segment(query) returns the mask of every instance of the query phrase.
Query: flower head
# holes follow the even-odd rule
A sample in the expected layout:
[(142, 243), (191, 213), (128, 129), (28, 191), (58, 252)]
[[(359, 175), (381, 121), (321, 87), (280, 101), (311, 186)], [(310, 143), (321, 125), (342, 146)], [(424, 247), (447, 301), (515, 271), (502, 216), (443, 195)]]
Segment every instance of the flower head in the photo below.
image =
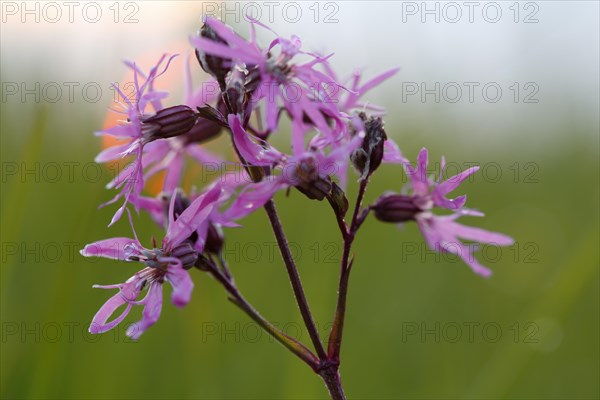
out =
[[(109, 135), (118, 139), (119, 143), (102, 151), (96, 158), (96, 162), (105, 162), (123, 158), (130, 155), (134, 155), (134, 160), (128, 165), (109, 183), (106, 187), (121, 189), (120, 193), (106, 204), (111, 204), (123, 198), (124, 202), (114, 215), (111, 224), (117, 221), (123, 213), (128, 202), (140, 194), (144, 185), (143, 175), (142, 156), (144, 145), (156, 138), (156, 134), (161, 131), (161, 127), (157, 124), (157, 120), (164, 120), (169, 111), (160, 114), (163, 109), (161, 101), (168, 93), (156, 91), (154, 87), (154, 81), (166, 71), (171, 61), (175, 56), (168, 58), (164, 54), (148, 74), (143, 73), (134, 63), (126, 63), (134, 71), (134, 97), (130, 98), (115, 85), (114, 87), (124, 101), (122, 110), (114, 110), (126, 115), (126, 122), (97, 133), (100, 135)], [(148, 110), (148, 106), (152, 107), (156, 115), (152, 115)], [(167, 60), (165, 66), (160, 69), (166, 58)]]
[[(168, 229), (160, 247), (146, 248), (141, 245), (136, 234), (134, 239), (122, 237), (103, 240), (86, 245), (81, 254), (87, 257), (103, 257), (144, 264), (144, 268), (123, 283), (111, 285), (95, 285), (96, 288), (120, 290), (104, 304), (93, 318), (90, 328), (90, 333), (102, 333), (112, 329), (124, 320), (134, 305), (144, 306), (141, 320), (130, 326), (127, 331), (127, 335), (136, 339), (159, 319), (162, 306), (162, 286), (166, 281), (173, 287), (172, 303), (181, 308), (190, 301), (193, 283), (187, 270), (195, 264), (199, 254), (190, 241), (190, 237), (200, 230), (201, 226), (207, 223), (207, 219), (220, 192), (216, 189), (196, 199), (176, 218), (174, 212), (176, 200), (174, 195), (171, 201)], [(108, 320), (122, 304), (126, 306), (122, 313), (110, 322)], [(200, 238), (195, 238), (195, 242), (206, 243), (206, 235)], [(143, 298), (139, 299), (145, 288), (147, 292)]]
[[(229, 115), (229, 123), (232, 131), (234, 143), (241, 156), (248, 165), (255, 166), (270, 167), (273, 173), (257, 183), (249, 183), (244, 187), (228, 209), (223, 212), (224, 219), (236, 219), (262, 206), (275, 195), (278, 190), (294, 187), (311, 199), (322, 200), (331, 193), (332, 186), (332, 177), (343, 176), (349, 162), (351, 153), (359, 147), (364, 137), (364, 133), (360, 133), (350, 140), (342, 143), (327, 152), (322, 149), (315, 149), (310, 147), (306, 150), (295, 147), (292, 155), (285, 154), (267, 143), (252, 137), (243, 127), (239, 115)], [(294, 121), (292, 129), (306, 130), (310, 128), (299, 121)]]
[[(341, 86), (326, 74), (318, 70), (316, 66), (328, 63), (327, 58), (301, 51), (301, 40), (295, 35), (288, 39), (277, 35), (267, 48), (261, 48), (256, 41), (255, 25), (271, 30), (257, 20), (251, 20), (251, 40), (247, 41), (239, 36), (219, 20), (207, 17), (200, 35), (191, 38), (191, 42), (196, 48), (201, 63), (206, 70), (215, 70), (210, 65), (218, 64), (220, 71), (225, 64), (232, 70), (237, 67), (247, 71), (248, 80), (252, 81), (252, 104), (257, 105), (264, 101), (266, 125), (269, 133), (277, 128), (280, 111), (285, 110), (295, 119), (307, 119), (322, 132), (327, 135), (333, 135), (327, 119), (338, 119), (342, 117), (335, 103), (326, 94), (332, 91), (337, 91)], [(294, 62), (295, 57), (300, 54), (311, 56), (312, 60), (306, 63)], [(213, 76), (220, 80), (222, 74)], [(221, 60), (216, 62), (215, 57)]]
[[(137, 204), (145, 183), (151, 177), (162, 171), (167, 171), (163, 186), (163, 192), (171, 193), (179, 186), (184, 166), (184, 155), (189, 155), (200, 163), (221, 163), (221, 158), (203, 149), (199, 144), (212, 139), (220, 133), (221, 127), (213, 122), (202, 118), (192, 108), (215, 100), (216, 95), (208, 93), (205, 89), (211, 87), (210, 81), (193, 91), (188, 61), (186, 61), (186, 75), (184, 104), (164, 108), (161, 100), (167, 96), (167, 92), (155, 92), (153, 82), (165, 72), (174, 56), (170, 57), (161, 71), (158, 70), (167, 56), (163, 56), (154, 68), (146, 75), (133, 63), (126, 63), (134, 71), (135, 99), (129, 99), (119, 88), (115, 87), (125, 102), (126, 123), (99, 132), (100, 135), (115, 136), (122, 142), (103, 151), (96, 157), (96, 162), (106, 162), (133, 155), (134, 159), (106, 187), (121, 189), (120, 193), (106, 204), (111, 204), (121, 198), (125, 200), (112, 219), (111, 225), (120, 218), (128, 203)], [(147, 110), (148, 105), (152, 105), (153, 113)], [(145, 80), (140, 84), (140, 78)]]
[[(386, 222), (401, 223), (409, 221), (415, 221), (430, 248), (435, 251), (456, 254), (478, 274), (486, 277), (490, 275), (491, 271), (479, 263), (473, 256), (474, 247), (463, 243), (460, 239), (500, 246), (507, 246), (513, 244), (513, 239), (503, 234), (487, 231), (479, 228), (469, 227), (455, 222), (460, 216), (484, 216), (480, 212), (463, 208), (467, 197), (463, 195), (452, 200), (445, 197), (471, 175), (478, 170), (478, 167), (472, 167), (454, 176), (442, 181), (442, 175), (445, 163), (442, 158), (442, 171), (437, 181), (427, 176), (428, 158), (427, 150), (423, 148), (419, 154), (416, 168), (406, 162), (405, 167), (410, 181), (409, 194), (385, 193), (371, 207), (377, 219)], [(453, 211), (452, 215), (435, 215), (432, 211), (436, 208), (441, 208)]]

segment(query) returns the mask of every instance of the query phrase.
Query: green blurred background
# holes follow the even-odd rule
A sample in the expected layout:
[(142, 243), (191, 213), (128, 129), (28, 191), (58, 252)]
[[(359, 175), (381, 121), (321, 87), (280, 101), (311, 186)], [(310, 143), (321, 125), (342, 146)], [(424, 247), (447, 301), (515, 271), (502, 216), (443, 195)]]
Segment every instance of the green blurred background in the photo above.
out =
[[(488, 215), (463, 222), (513, 235), (517, 244), (505, 249), (485, 248), (478, 258), (495, 271), (491, 279), (482, 279), (457, 260), (427, 252), (415, 225), (399, 228), (369, 220), (356, 240), (341, 372), (348, 396), (355, 399), (418, 398), (599, 398), (599, 282), (598, 3), (538, 2), (537, 24), (514, 23), (509, 3), (500, 3), (505, 17), (499, 22), (421, 23), (418, 14), (402, 23), (400, 2), (337, 3), (336, 24), (314, 23), (308, 3), (301, 6), (308, 17), (294, 24), (276, 18), (275, 29), (286, 36), (297, 31), (308, 50), (336, 50), (335, 65), (346, 75), (358, 66), (368, 66), (366, 76), (399, 64), (404, 70), (368, 98), (388, 108), (387, 130), (410, 160), (426, 145), (434, 161), (443, 155), (459, 169), (477, 161), (484, 168), (460, 189), (469, 195), (469, 204)], [(263, 333), (227, 300), (219, 285), (201, 273), (193, 273), (196, 286), (191, 304), (181, 311), (166, 302), (159, 322), (136, 343), (126, 340), (124, 327), (98, 337), (85, 333), (91, 318), (111, 293), (90, 288), (93, 284), (122, 282), (136, 271), (136, 265), (82, 258), (77, 251), (86, 243), (110, 236), (130, 235), (126, 221), (106, 229), (113, 209), (96, 209), (113, 194), (103, 189), (112, 172), (91, 163), (102, 144), (91, 133), (101, 127), (111, 101), (110, 82), (121, 80), (126, 72), (119, 60), (153, 57), (180, 45), (197, 27), (204, 6), (196, 2), (118, 2), (119, 15), (102, 3), (103, 19), (93, 25), (74, 13), (75, 22), (52, 23), (3, 9), (2, 40), (1, 181), (1, 398), (106, 398), (315, 399), (327, 396), (321, 381), (305, 366)], [(265, 215), (259, 211), (244, 221), (244, 228), (227, 231), (226, 252), (240, 288), (259, 311), (294, 337), (308, 341)], [(309, 201), (294, 191), (287, 199), (282, 193), (276, 198), (319, 328), (325, 336), (335, 303), (340, 245), (335, 223), (326, 204)], [(505, 92), (496, 104), (482, 100), (452, 102), (401, 96), (406, 82), (442, 82), (497, 82)], [(372, 182), (367, 202), (385, 190), (399, 190), (406, 180), (398, 167), (385, 166)], [(515, 102), (510, 87), (515, 82), (537, 84), (537, 103)], [(145, 215), (135, 219), (142, 242), (161, 233)], [(91, 81), (103, 89), (96, 102), (94, 94), (82, 95), (81, 88)], [(223, 137), (210, 148), (229, 154)], [(78, 83), (71, 102), (66, 87), (68, 81)], [(133, 11), (138, 23), (125, 24), (122, 19)], [(62, 87), (62, 96), (55, 100), (54, 84)], [(23, 95), (23, 84), (38, 94)], [(356, 188), (351, 183), (348, 197), (352, 199)], [(194, 64), (195, 80), (203, 78)], [(136, 321), (137, 309), (127, 321)]]

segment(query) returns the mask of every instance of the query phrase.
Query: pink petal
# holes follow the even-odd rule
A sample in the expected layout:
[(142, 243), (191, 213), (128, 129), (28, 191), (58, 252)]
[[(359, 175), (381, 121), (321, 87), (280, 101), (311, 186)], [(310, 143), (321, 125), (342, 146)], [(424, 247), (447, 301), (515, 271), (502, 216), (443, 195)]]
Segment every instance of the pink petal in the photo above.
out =
[(122, 145), (118, 145), (111, 147), (107, 148), (102, 151), (95, 157), (94, 161), (97, 163), (102, 163), (122, 158), (123, 157), (123, 153), (130, 145), (129, 143)]
[(450, 253), (458, 255), (475, 273), (483, 277), (487, 277), (491, 276), (492, 272), (491, 270), (479, 263), (473, 255), (472, 250), (459, 241), (458, 240), (450, 242), (441, 242), (440, 247), (444, 250)]
[(110, 227), (120, 220), (120, 219), (126, 208), (128, 201), (126, 200), (122, 205), (122, 206), (118, 208), (108, 225), (108, 227)]
[(137, 167), (137, 160), (130, 163), (121, 170), (106, 186), (107, 189), (117, 188), (121, 186), (131, 178), (135, 171)]
[(89, 333), (96, 334), (103, 333), (112, 329), (120, 323), (128, 314), (132, 308), (132, 304), (128, 303), (124, 311), (115, 319), (108, 323), (106, 322), (118, 308), (126, 302), (121, 293), (118, 293), (106, 301), (93, 318), (89, 328)]
[(190, 104), (189, 101), (192, 96), (193, 88), (193, 83), (191, 71), (190, 66), (190, 54), (189, 50), (186, 54), (184, 64), (184, 94), (185, 104), (193, 108), (197, 106), (202, 105), (195, 103)]
[(222, 216), (224, 220), (233, 221), (244, 217), (248, 215), (265, 204), (268, 200), (272, 198), (277, 191), (287, 186), (283, 180), (272, 177), (268, 179), (255, 184), (250, 184), (242, 191), (229, 208), (224, 212)]
[(131, 138), (140, 137), (141, 133), (136, 124), (130, 123), (122, 123), (124, 124), (117, 125), (98, 132), (95, 134), (100, 135), (107, 135), (122, 138)]
[(265, 115), (267, 128), (271, 131), (277, 130), (277, 126), (279, 110), (276, 99), (277, 94), (273, 91), (269, 91), (264, 97), (265, 101)]
[(193, 232), (197, 230), (200, 226), (210, 215), (213, 209), (213, 205), (219, 199), (221, 192), (220, 185), (216, 185), (206, 193), (196, 198), (177, 219), (173, 221), (172, 206), (169, 213), (171, 220), (166, 234), (163, 240), (163, 245), (167, 248), (173, 248), (189, 237)]
[(249, 64), (261, 64), (262, 57), (254, 51), (247, 48), (234, 48), (221, 43), (218, 43), (211, 40), (196, 36), (192, 36), (190, 39), (192, 45), (203, 52), (211, 55), (234, 60), (239, 60)]
[(501, 246), (511, 246), (515, 241), (509, 236), (499, 233), (489, 231), (479, 228), (466, 226), (452, 221), (446, 222), (447, 229), (455, 234), (455, 235), (464, 239), (473, 241)]
[(472, 246), (468, 246), (461, 242), (458, 237), (474, 241), (504, 246), (512, 244), (513, 240), (507, 236), (500, 234), (486, 231), (478, 228), (468, 227), (457, 223), (452, 220), (462, 213), (458, 213), (450, 216), (429, 216), (417, 219), (419, 227), (428, 245), (432, 250), (439, 251), (445, 251), (454, 254), (459, 255), (468, 266), (476, 273), (482, 276), (487, 277), (491, 275), (491, 271), (477, 261), (473, 255)]
[(80, 254), (86, 257), (101, 257), (122, 260), (126, 260), (128, 256), (126, 253), (125, 248), (129, 248), (133, 245), (139, 245), (134, 239), (122, 237), (108, 239), (102, 240), (86, 245), (83, 250), (80, 251)]
[(351, 154), (361, 145), (363, 140), (365, 136), (365, 132), (360, 132), (353, 137), (349, 140), (344, 143), (334, 145), (332, 151), (326, 156), (326, 160), (330, 162), (335, 162), (337, 163), (343, 161), (347, 162), (349, 159)]
[(205, 53), (215, 56), (230, 59), (236, 59), (238, 54), (237, 51), (224, 44), (212, 41), (212, 40), (196, 36), (191, 36), (190, 41), (193, 46)]
[(296, 100), (301, 108), (319, 130), (323, 134), (330, 137), (334, 137), (333, 136), (332, 132), (318, 106), (318, 103), (310, 100), (303, 95), (300, 99)]
[(155, 222), (160, 226), (165, 226), (166, 222), (165, 214), (164, 209), (164, 204), (163, 200), (157, 198), (153, 198), (144, 196), (140, 196), (131, 202), (137, 207), (146, 210), (150, 215)]
[(427, 195), (429, 191), (429, 182), (427, 176), (428, 157), (428, 153), (426, 148), (422, 148), (417, 158), (417, 164), (416, 169), (412, 167), (409, 163), (404, 164), (406, 169), (406, 172), (411, 182), (413, 189), (414, 193), (420, 195)]
[(220, 156), (212, 153), (203, 148), (201, 145), (195, 145), (191, 144), (186, 147), (186, 152), (201, 164), (207, 164), (219, 167), (224, 161)]
[(189, 303), (194, 285), (189, 273), (179, 265), (169, 265), (166, 276), (173, 289), (172, 296), (172, 303), (179, 307), (183, 307)]
[(464, 262), (477, 274), (481, 276), (486, 278), (491, 276), (492, 275), (492, 271), (478, 262), (474, 257), (470, 256), (467, 260), (465, 257), (462, 257)]
[(239, 116), (231, 114), (228, 117), (229, 124), (233, 134), (233, 138), (237, 149), (244, 160), (253, 165), (260, 166), (269, 166), (278, 162), (283, 158), (283, 154), (272, 147), (265, 148), (251, 140), (249, 135), (243, 128)]
[(387, 139), (384, 143), (384, 152), (383, 161), (387, 163), (398, 164), (402, 164), (408, 161), (402, 156), (400, 149), (397, 144), (391, 139)]
[(129, 326), (126, 332), (126, 335), (135, 340), (136, 340), (149, 328), (157, 322), (160, 316), (162, 307), (162, 284), (157, 282), (153, 282), (148, 289), (148, 293), (142, 302), (144, 305), (144, 309), (142, 313), (142, 319), (139, 321)]
[(397, 67), (384, 72), (368, 81), (360, 87), (359, 92), (361, 96), (384, 81), (388, 79), (397, 73), (401, 68)]
[[(211, 27), (216, 32), (218, 36), (225, 40), (229, 45), (235, 49), (240, 59), (241, 59), (247, 63), (259, 64), (262, 58), (262, 56), (252, 44), (248, 42), (238, 35), (229, 27), (215, 18), (207, 17), (204, 22)], [(237, 56), (232, 58), (238, 58)]]
[(180, 184), (184, 161), (183, 157), (180, 153), (176, 153), (169, 164), (163, 186), (163, 191), (167, 193), (172, 193)]
[(439, 207), (445, 208), (451, 210), (455, 210), (459, 209), (465, 205), (467, 197), (466, 195), (459, 196), (454, 199), (447, 199), (437, 191), (434, 189), (432, 192), (432, 198), (435, 205)]
[(475, 166), (468, 169), (456, 175), (447, 179), (443, 182), (436, 186), (434, 190), (438, 192), (439, 194), (444, 195), (454, 190), (465, 180), (471, 175), (479, 170), (479, 166)]
[(300, 118), (293, 118), (292, 121), (291, 133), (292, 139), (292, 151), (294, 155), (300, 155), (304, 150), (304, 144), (306, 132), (308, 131), (309, 127), (304, 124)]

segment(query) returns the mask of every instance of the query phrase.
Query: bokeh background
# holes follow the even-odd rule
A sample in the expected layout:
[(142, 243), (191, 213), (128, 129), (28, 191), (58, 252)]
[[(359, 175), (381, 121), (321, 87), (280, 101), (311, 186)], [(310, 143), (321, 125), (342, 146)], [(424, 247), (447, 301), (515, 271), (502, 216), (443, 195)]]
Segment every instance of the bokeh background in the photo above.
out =
[[(478, 162), (483, 169), (460, 189), (469, 194), (469, 204), (487, 213), (487, 217), (464, 222), (513, 235), (517, 243), (509, 249), (484, 248), (479, 258), (495, 272), (491, 279), (482, 279), (457, 260), (427, 252), (415, 226), (399, 228), (369, 220), (356, 241), (341, 373), (348, 396), (358, 399), (411, 398), (599, 398), (599, 193), (598, 2), (478, 2), (470, 21), (469, 10), (463, 3), (379, 2), (349, 2), (297, 3), (302, 15), (281, 3), (274, 9), (272, 27), (282, 35), (299, 34), (307, 50), (336, 53), (332, 62), (344, 77), (362, 66), (368, 76), (395, 66), (403, 67), (399, 74), (369, 95), (369, 101), (388, 107), (387, 130), (411, 160), (424, 145), (435, 160), (444, 155), (457, 170)], [(136, 271), (136, 265), (82, 258), (77, 251), (86, 243), (110, 236), (130, 235), (126, 221), (106, 229), (113, 209), (96, 209), (113, 195), (103, 188), (113, 172), (91, 162), (103, 144), (91, 134), (102, 127), (114, 96), (109, 86), (127, 75), (121, 59), (136, 60), (146, 68), (163, 52), (187, 52), (187, 36), (198, 29), (202, 12), (215, 10), (200, 2), (78, 2), (71, 15), (65, 3), (3, 2), (1, 34), (1, 190), (1, 398), (100, 398), (315, 399), (327, 396), (323, 385), (311, 371), (264, 334), (227, 300), (219, 285), (198, 272), (192, 303), (182, 311), (166, 304), (159, 322), (136, 343), (126, 340), (124, 327), (95, 338), (85, 332), (91, 318), (110, 293), (90, 288), (93, 284), (122, 282)], [(240, 288), (262, 313), (291, 335), (308, 342), (264, 213), (258, 212), (244, 221), (244, 228), (227, 231), (226, 252)], [(312, 202), (295, 193), (276, 198), (319, 328), (326, 335), (335, 303), (340, 246), (335, 224), (326, 204)], [(384, 190), (399, 190), (406, 180), (398, 167), (385, 167), (373, 181), (366, 200), (371, 201)], [(240, 16), (262, 10), (262, 20), (269, 21), (267, 5), (228, 2), (225, 19), (245, 35), (249, 28)], [(167, 79), (177, 104), (184, 56), (180, 58)], [(142, 241), (161, 233), (144, 215), (135, 220)], [(187, 186), (204, 184), (207, 176), (196, 170), (186, 181)], [(230, 155), (226, 139), (220, 138), (210, 148)], [(198, 65), (191, 64), (197, 84), (204, 78)], [(259, 32), (264, 44), (272, 38), (268, 32)], [(470, 100), (467, 82), (477, 83)], [(456, 100), (456, 84), (464, 91)]]

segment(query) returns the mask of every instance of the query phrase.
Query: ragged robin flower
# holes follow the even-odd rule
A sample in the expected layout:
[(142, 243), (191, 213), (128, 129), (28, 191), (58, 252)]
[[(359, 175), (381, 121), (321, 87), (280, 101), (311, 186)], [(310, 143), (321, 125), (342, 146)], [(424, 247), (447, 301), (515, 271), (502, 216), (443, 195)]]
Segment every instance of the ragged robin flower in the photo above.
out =
[[(173, 289), (171, 298), (174, 305), (182, 308), (190, 301), (192, 290), (194, 285), (187, 270), (195, 264), (198, 254), (189, 240), (212, 211), (213, 205), (220, 195), (219, 187), (196, 199), (176, 219), (174, 213), (176, 197), (173, 196), (170, 205), (169, 222), (167, 230), (160, 247), (146, 248), (141, 245), (136, 235), (132, 238), (121, 237), (102, 240), (86, 245), (81, 254), (87, 257), (101, 257), (121, 260), (129, 262), (140, 262), (145, 266), (125, 282), (112, 285), (95, 285), (94, 288), (111, 289), (119, 289), (118, 293), (106, 301), (94, 317), (89, 329), (91, 333), (102, 333), (112, 329), (122, 322), (135, 305), (143, 306), (142, 319), (128, 327), (126, 334), (136, 340), (151, 326), (157, 322), (162, 308), (162, 287), (165, 282), (169, 283)], [(109, 318), (123, 305), (127, 307), (109, 323)], [(194, 240), (204, 242), (207, 236)], [(141, 294), (147, 289), (146, 294), (140, 299)]]
[[(261, 48), (256, 41), (255, 24), (272, 32), (270, 28), (255, 20), (251, 20), (251, 41), (243, 39), (220, 21), (210, 17), (205, 17), (205, 25), (210, 28), (211, 36), (202, 35), (194, 36), (189, 39), (196, 48), (201, 60), (211, 56), (214, 64), (214, 57), (218, 57), (228, 62), (231, 70), (237, 65), (258, 73), (257, 86), (253, 93), (253, 103), (264, 101), (266, 125), (269, 131), (275, 131), (278, 125), (278, 120), (282, 107), (294, 118), (307, 119), (323, 133), (327, 135), (334, 135), (327, 118), (338, 119), (342, 116), (334, 101), (325, 96), (328, 89), (342, 87), (330, 77), (317, 69), (318, 65), (328, 63), (327, 57), (321, 57), (301, 50), (301, 41), (296, 35), (288, 39), (277, 35), (267, 48)], [(294, 58), (301, 54), (309, 56), (313, 59), (304, 63), (293, 62)]]
[[(483, 216), (483, 213), (473, 210), (465, 209), (466, 195), (448, 200), (447, 195), (454, 190), (465, 180), (480, 168), (473, 167), (443, 181), (442, 179), (445, 163), (443, 157), (439, 178), (435, 181), (427, 175), (428, 159), (427, 149), (423, 148), (419, 153), (416, 169), (408, 163), (404, 164), (409, 178), (409, 194), (387, 193), (380, 197), (371, 208), (376, 218), (384, 222), (401, 223), (412, 221), (416, 222), (429, 247), (434, 251), (451, 253), (459, 256), (477, 274), (486, 277), (491, 275), (491, 270), (480, 264), (473, 256), (474, 247), (463, 243), (460, 239), (499, 246), (508, 246), (513, 244), (513, 239), (503, 234), (492, 232), (482, 229), (463, 225), (455, 222), (460, 216)], [(453, 214), (447, 215), (437, 215), (432, 212), (437, 208), (451, 210)]]
[[(159, 73), (158, 70), (167, 56), (163, 56), (148, 75), (144, 74), (135, 63), (127, 63), (134, 73), (135, 99), (130, 99), (115, 86), (124, 102), (127, 119), (124, 123), (104, 130), (98, 133), (118, 138), (119, 142), (101, 152), (96, 158), (96, 162), (110, 162), (133, 154), (134, 158), (106, 187), (121, 189), (120, 193), (106, 204), (110, 204), (121, 198), (125, 199), (124, 204), (118, 210), (110, 224), (119, 219), (128, 203), (135, 205), (147, 181), (153, 176), (162, 171), (166, 171), (162, 190), (170, 194), (181, 182), (185, 155), (189, 155), (201, 164), (208, 163), (218, 164), (223, 160), (199, 145), (214, 138), (221, 132), (221, 127), (213, 122), (201, 118), (194, 108), (214, 100), (215, 96), (210, 94), (211, 82), (205, 82), (197, 90), (193, 90), (188, 60), (185, 64), (185, 91), (184, 104), (163, 108), (163, 100), (168, 93), (155, 91), (153, 84), (156, 79), (166, 72), (170, 62), (175, 56), (169, 58), (166, 66)], [(151, 106), (155, 113), (146, 110)], [(146, 79), (141, 85), (139, 79)]]

